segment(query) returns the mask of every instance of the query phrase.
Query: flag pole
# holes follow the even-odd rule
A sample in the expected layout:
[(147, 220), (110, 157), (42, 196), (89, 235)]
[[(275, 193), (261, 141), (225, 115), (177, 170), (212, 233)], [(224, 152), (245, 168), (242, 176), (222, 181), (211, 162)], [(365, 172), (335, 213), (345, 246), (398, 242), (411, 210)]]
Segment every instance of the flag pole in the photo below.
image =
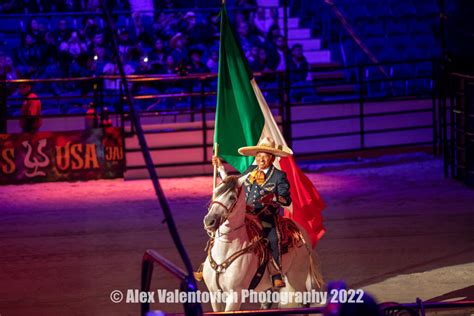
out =
[[(217, 185), (217, 170), (218, 166), (216, 165), (214, 165), (213, 172), (213, 186), (212, 201), (216, 200), (215, 199), (215, 189)], [(214, 156), (218, 157), (218, 144), (216, 141), (214, 144)], [(225, 0), (222, 0), (222, 5), (225, 5)]]
[[(217, 164), (214, 165), (213, 174), (213, 188), (212, 201), (214, 201), (215, 197), (215, 191), (214, 193), (217, 183), (217, 168), (218, 168)], [(214, 143), (214, 156), (218, 157), (218, 143)]]

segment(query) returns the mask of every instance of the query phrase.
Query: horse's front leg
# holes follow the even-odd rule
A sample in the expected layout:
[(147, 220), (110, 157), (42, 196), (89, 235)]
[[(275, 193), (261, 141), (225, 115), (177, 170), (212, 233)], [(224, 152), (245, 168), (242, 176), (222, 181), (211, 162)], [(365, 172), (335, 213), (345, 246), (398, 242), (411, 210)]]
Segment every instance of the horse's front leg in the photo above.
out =
[(242, 288), (235, 288), (237, 289), (233, 289), (233, 291), (232, 295), (228, 295), (227, 300), (225, 307), (225, 312), (231, 311), (235, 311), (240, 310), (240, 309), (242, 302)]
[(220, 302), (217, 300), (211, 300), (211, 305), (214, 312), (220, 312), (227, 311), (225, 303), (221, 302)]

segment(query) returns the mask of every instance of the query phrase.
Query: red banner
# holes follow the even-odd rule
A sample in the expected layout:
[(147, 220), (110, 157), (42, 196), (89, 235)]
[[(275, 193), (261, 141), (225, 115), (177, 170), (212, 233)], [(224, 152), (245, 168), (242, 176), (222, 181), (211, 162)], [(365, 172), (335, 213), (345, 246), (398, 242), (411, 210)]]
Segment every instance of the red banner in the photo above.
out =
[(59, 132), (40, 132), (33, 134), (0, 134), (0, 184), (13, 184), (43, 182), (106, 179), (123, 177), (124, 161), (122, 134), (119, 128), (110, 127), (103, 129), (93, 129), (81, 131)]

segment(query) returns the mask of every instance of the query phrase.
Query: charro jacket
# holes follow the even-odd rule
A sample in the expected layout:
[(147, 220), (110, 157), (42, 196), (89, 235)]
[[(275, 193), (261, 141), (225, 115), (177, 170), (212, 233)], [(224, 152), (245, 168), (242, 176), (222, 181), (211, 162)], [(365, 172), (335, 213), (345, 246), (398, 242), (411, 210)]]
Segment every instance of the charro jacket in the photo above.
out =
[[(246, 194), (246, 200), (248, 207), (248, 211), (257, 215), (264, 221), (266, 218), (271, 217), (279, 213), (280, 206), (289, 206), (291, 203), (290, 190), (290, 186), (285, 173), (272, 165), (269, 168), (265, 176), (264, 184), (258, 185), (256, 180), (252, 182), (249, 176), (244, 183), (244, 187)], [(258, 168), (256, 165), (251, 165), (243, 174), (248, 174)]]

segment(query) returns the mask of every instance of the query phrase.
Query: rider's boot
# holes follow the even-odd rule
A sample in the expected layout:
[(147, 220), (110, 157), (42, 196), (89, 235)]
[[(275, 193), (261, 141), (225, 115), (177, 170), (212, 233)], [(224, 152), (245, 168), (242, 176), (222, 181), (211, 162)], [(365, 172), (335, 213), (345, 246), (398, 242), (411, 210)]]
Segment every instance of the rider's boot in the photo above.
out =
[(280, 260), (281, 256), (280, 251), (280, 237), (277, 229), (274, 225), (270, 230), (267, 237), (269, 243), (272, 260), (271, 260), (274, 270), (269, 273), (272, 277), (272, 284), (274, 289), (279, 289), (286, 286), (284, 280), (283, 282), (283, 277), (281, 271), (281, 264)]
[(286, 285), (283, 279), (283, 278), (280, 265), (275, 259), (276, 258), (272, 258), (271, 263), (272, 269), (270, 269), (270, 273), (272, 277), (272, 287), (275, 289), (279, 289), (285, 287)]
[(201, 263), (201, 264), (197, 270), (198, 271), (193, 272), (194, 276), (194, 277), (198, 282), (202, 281), (203, 277), (203, 272), (202, 274), (203, 266), (204, 263)]
[(271, 272), (273, 288), (277, 289), (287, 286), (283, 280), (281, 269), (281, 261), (280, 263), (281, 255), (280, 244), (279, 239), (279, 235), (276, 227), (273, 227), (270, 231), (268, 235), (270, 249), (271, 253), (272, 260), (272, 265), (275, 270)]
[(283, 280), (281, 272), (276, 274), (272, 275), (272, 282), (273, 288), (279, 289), (285, 287), (286, 285), (284, 281)]

